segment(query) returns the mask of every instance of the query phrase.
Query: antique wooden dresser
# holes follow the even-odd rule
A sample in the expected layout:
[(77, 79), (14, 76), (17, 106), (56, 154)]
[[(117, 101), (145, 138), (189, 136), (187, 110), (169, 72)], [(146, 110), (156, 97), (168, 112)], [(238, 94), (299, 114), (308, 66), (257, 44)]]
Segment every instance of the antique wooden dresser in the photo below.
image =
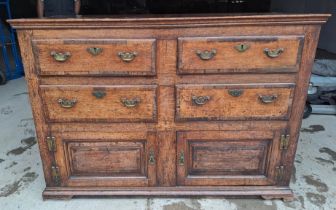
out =
[(131, 195), (146, 196), (160, 195), (165, 196), (193, 196), (197, 195), (218, 196), (261, 196), (266, 199), (279, 198), (289, 200), (293, 196), (289, 185), (310, 75), (321, 26), (329, 16), (321, 14), (309, 15), (294, 15), (268, 14), (264, 15), (221, 15), (169, 16), (51, 19), (21, 19), (9, 21), (17, 30), (22, 54), (46, 182), (46, 188), (43, 194), (44, 198), (70, 198), (74, 196), (100, 195), (117, 196)]

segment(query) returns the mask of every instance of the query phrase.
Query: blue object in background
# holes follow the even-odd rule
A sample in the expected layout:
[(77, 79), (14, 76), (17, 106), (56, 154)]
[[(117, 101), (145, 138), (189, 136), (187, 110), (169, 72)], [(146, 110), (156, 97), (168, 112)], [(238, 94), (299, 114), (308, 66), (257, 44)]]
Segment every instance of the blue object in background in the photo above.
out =
[[(6, 33), (7, 29), (7, 28), (4, 24), (0, 23), (0, 45), (2, 52), (3, 59), (5, 69), (0, 69), (4, 74), (6, 76), (6, 80), (16, 79), (17, 78), (21, 77), (24, 75), (22, 62), (18, 50), (15, 35), (15, 31), (13, 28), (9, 26), (8, 29), (9, 33)], [(0, 7), (4, 6), (5, 7), (6, 15), (6, 19), (11, 19), (10, 2), (10, 0), (0, 0)], [(10, 58), (11, 57), (13, 57), (15, 65), (11, 65)], [(9, 56), (11, 52), (12, 56)], [(10, 49), (11, 51), (8, 50)]]

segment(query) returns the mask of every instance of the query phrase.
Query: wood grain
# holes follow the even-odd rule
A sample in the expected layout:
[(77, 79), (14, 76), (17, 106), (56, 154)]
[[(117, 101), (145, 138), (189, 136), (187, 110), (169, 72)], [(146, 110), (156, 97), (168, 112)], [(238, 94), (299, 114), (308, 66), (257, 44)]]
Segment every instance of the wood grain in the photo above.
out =
[[(176, 106), (176, 120), (230, 120), (234, 119), (238, 120), (261, 119), (288, 119), (289, 115), (289, 111), (292, 103), (293, 84), (277, 84), (259, 85), (259, 87), (255, 85), (248, 85), (244, 84), (240, 85), (224, 85), (177, 85)], [(195, 104), (193, 97), (208, 97), (209, 99), (202, 105)], [(267, 104), (261, 101), (260, 97), (265, 97), (267, 96), (273, 96), (277, 98), (273, 101)], [(233, 96), (228, 92), (231, 90), (241, 91), (241, 96)]]
[[(281, 198), (288, 200), (294, 198), (289, 184), (297, 143), (298, 134), (307, 92), (309, 77), (314, 58), (320, 27), (329, 18), (328, 14), (295, 14), (207, 15), (134, 16), (130, 17), (47, 19), (25, 19), (8, 21), (17, 29), (34, 117), (47, 188), (43, 194), (44, 198), (70, 198), (74, 196), (100, 195), (121, 196), (197, 196), (201, 195), (222, 196), (252, 196), (259, 195), (266, 199)], [(137, 57), (129, 63), (123, 62), (115, 55), (120, 51), (138, 51)], [(210, 50), (216, 48), (216, 56), (211, 60), (203, 61), (195, 54), (195, 50)], [(68, 60), (62, 63), (54, 61), (50, 54), (53, 50), (70, 53)], [(130, 99), (139, 97), (141, 102), (137, 106), (126, 108), (119, 100), (123, 97)], [(61, 98), (76, 99), (76, 104), (70, 109), (62, 108), (57, 101)], [(265, 48), (273, 49), (284, 48), (284, 52), (275, 58), (269, 58), (263, 52)], [(57, 152), (49, 152), (46, 142), (46, 136), (55, 136)], [(280, 150), (280, 136), (290, 134), (289, 150)], [(60, 174), (60, 185), (55, 183), (51, 174), (51, 166), (58, 166)], [(192, 96), (209, 96), (209, 101), (202, 105), (195, 105)], [(277, 95), (273, 102), (263, 104), (258, 97), (262, 95)], [(94, 56), (87, 52), (88, 47), (104, 48), (101, 54)], [(250, 49), (239, 53), (234, 47), (239, 44), (248, 44)], [(231, 90), (242, 90), (242, 95), (232, 96)], [(284, 167), (284, 174), (280, 177), (278, 168)], [(184, 164), (180, 164), (181, 151), (185, 158)], [(93, 94), (98, 91), (104, 93), (102, 98)]]
[[(137, 122), (155, 122), (157, 118), (156, 91), (156, 86), (40, 86), (46, 114), (48, 122), (76, 122), (101, 121), (130, 122), (130, 121)], [(60, 98), (62, 100), (74, 100), (76, 102), (72, 108), (64, 108), (59, 103)], [(137, 104), (133, 107), (126, 107), (123, 100), (138, 100)], [(104, 94), (101, 98), (94, 95), (97, 91)]]
[(7, 20), (14, 27), (18, 29), (57, 29), (72, 28), (70, 29), (79, 28), (83, 29), (92, 28), (100, 29), (103, 28), (134, 28), (138, 29), (147, 28), (176, 28), (187, 27), (212, 26), (228, 26), (271, 25), (284, 26), (291, 25), (319, 25), (324, 24), (331, 15), (329, 14), (252, 14), (248, 15), (244, 14), (236, 14), (232, 15), (222, 14), (213, 15), (209, 14), (184, 14), (179, 15), (167, 15), (164, 17), (160, 15), (153, 16), (149, 15), (141, 15), (130, 17), (120, 15), (112, 16), (105, 18), (92, 18), (88, 17), (78, 18), (56, 19), (25, 19)]
[[(181, 185), (200, 186), (215, 185), (271, 185), (275, 183), (276, 179), (275, 174), (271, 172), (279, 161), (280, 152), (277, 146), (279, 140), (276, 134), (270, 131), (196, 131), (192, 132), (178, 132), (177, 146), (178, 184)], [(185, 160), (182, 165), (180, 159), (183, 151)]]
[[(238, 36), (234, 37), (207, 37), (179, 38), (178, 42), (179, 46), (179, 51), (178, 72), (182, 74), (203, 73), (231, 73), (252, 72), (256, 73), (283, 72), (294, 72), (298, 70), (298, 62), (300, 59), (302, 48), (302, 43), (303, 37), (291, 36), (277, 36), (273, 37), (269, 36), (257, 37), (245, 36)], [(216, 53), (212, 59), (208, 60), (203, 60), (197, 55), (197, 51), (210, 51), (215, 49)], [(264, 51), (265, 49), (276, 50), (281, 48), (285, 51), (275, 58), (271, 58), (266, 55)], [(238, 51), (235, 47), (242, 44), (249, 47), (243, 52)]]
[(297, 147), (304, 109), (306, 102), (308, 88), (311, 72), (313, 65), (317, 46), (320, 32), (320, 26), (306, 26), (305, 29), (306, 37), (303, 52), (303, 56), (301, 61), (300, 70), (297, 79), (297, 87), (294, 94), (294, 100), (293, 102), (295, 105), (292, 110), (291, 117), (288, 127), (289, 132), (290, 136), (290, 142), (288, 150), (283, 154), (282, 160), (282, 164), (286, 166), (286, 171), (285, 176), (281, 185), (289, 185), (294, 164), (294, 160)]
[(92, 132), (83, 132), (79, 133), (74, 132), (70, 133), (55, 133), (57, 149), (55, 156), (56, 161), (59, 167), (62, 179), (62, 186), (98, 186), (102, 187), (107, 186), (155, 186), (156, 181), (156, 164), (149, 164), (149, 158), (150, 150), (156, 152), (156, 136), (149, 132), (129, 132), (125, 133), (111, 132), (102, 132), (98, 133)]
[[(38, 72), (42, 75), (117, 75), (121, 76), (136, 75), (155, 75), (155, 59), (156, 43), (154, 39), (86, 39), (83, 37), (80, 39), (51, 39), (33, 40), (33, 47), (38, 67)], [(55, 61), (50, 52), (65, 53), (69, 53), (70, 57), (66, 61), (62, 62)], [(136, 53), (134, 60), (127, 62), (123, 61), (118, 55), (119, 52)], [(101, 48), (102, 52), (97, 55), (93, 55), (88, 52), (88, 48), (93, 48), (91, 47)]]
[(145, 147), (144, 142), (121, 142), (115, 141), (113, 142), (68, 142), (65, 149), (66, 155), (68, 156), (70, 164), (70, 168), (72, 175), (77, 176), (127, 176), (131, 175), (136, 176), (145, 176), (145, 156), (144, 152)]
[(34, 73), (35, 69), (35, 61), (33, 55), (31, 42), (33, 31), (29, 30), (24, 31), (18, 31), (18, 39), (20, 47), (21, 57), (22, 55), (25, 74), (25, 78), (27, 82), (27, 86), (29, 95), (30, 103), (34, 120), (36, 133), (41, 159), (43, 160), (42, 163), (45, 181), (47, 186), (55, 186), (51, 176), (51, 172), (50, 170), (51, 166), (55, 161), (53, 156), (49, 153), (46, 141), (45, 141), (48, 134), (49, 134), (49, 130), (48, 126), (45, 122), (45, 116), (43, 112), (43, 107), (41, 99), (39, 95), (38, 87), (41, 80)]

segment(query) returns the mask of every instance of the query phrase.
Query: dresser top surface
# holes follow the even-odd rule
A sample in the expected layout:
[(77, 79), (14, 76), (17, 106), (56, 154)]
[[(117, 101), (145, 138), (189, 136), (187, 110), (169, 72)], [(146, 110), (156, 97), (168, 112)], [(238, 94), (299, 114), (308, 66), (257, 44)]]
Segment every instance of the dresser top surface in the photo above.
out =
[(15, 29), (39, 29), (46, 28), (44, 29), (55, 28), (124, 28), (131, 27), (144, 28), (167, 27), (214, 26), (245, 25), (295, 25), (320, 24), (324, 24), (331, 15), (329, 14), (293, 14), (271, 13), (266, 13), (262, 14), (195, 14), (145, 15), (131, 15), (97, 16), (79, 16), (75, 18), (44, 18), (40, 19), (36, 18), (28, 19), (21, 19), (7, 20)]

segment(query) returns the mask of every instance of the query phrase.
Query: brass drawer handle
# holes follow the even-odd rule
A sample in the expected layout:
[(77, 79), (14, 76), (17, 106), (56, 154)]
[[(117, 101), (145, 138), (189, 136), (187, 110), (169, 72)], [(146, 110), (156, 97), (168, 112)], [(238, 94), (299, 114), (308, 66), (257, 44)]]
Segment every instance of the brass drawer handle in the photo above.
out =
[(284, 48), (279, 48), (271, 50), (272, 49), (266, 48), (265, 47), (264, 52), (269, 58), (276, 58), (280, 56), (284, 51)]
[(198, 105), (203, 105), (207, 103), (211, 98), (210, 96), (192, 96), (192, 100), (193, 104)]
[(53, 51), (49, 54), (53, 57), (55, 61), (60, 62), (64, 62), (68, 60), (70, 58), (71, 54), (70, 52), (63, 52), (65, 53)]
[(243, 44), (239, 44), (235, 46), (235, 49), (239, 52), (244, 52), (250, 48), (250, 45), (249, 44), (241, 43)]
[(106, 92), (102, 90), (94, 90), (92, 93), (92, 95), (96, 97), (97, 99), (101, 99), (105, 97), (106, 96)]
[(262, 103), (267, 104), (273, 103), (278, 97), (278, 95), (259, 95), (259, 99)]
[(181, 151), (179, 156), (178, 163), (179, 161), (179, 165), (184, 165), (185, 161), (185, 158), (184, 151)]
[(203, 51), (199, 50), (196, 51), (196, 53), (200, 59), (205, 60), (210, 60), (214, 58), (217, 53), (217, 50), (215, 49), (213, 49), (209, 51), (207, 50)]
[(98, 47), (90, 47), (88, 48), (87, 49), (87, 53), (88, 51), (91, 55), (96, 56), (102, 53), (103, 49)]
[(148, 159), (149, 163), (149, 164), (154, 165), (155, 163), (155, 154), (153, 149), (152, 148), (149, 152), (149, 161)]
[(125, 107), (130, 108), (136, 107), (141, 101), (140, 98), (126, 99), (128, 98), (122, 98), (121, 101)]
[(245, 90), (239, 89), (230, 89), (232, 90), (228, 90), (229, 95), (233, 96), (234, 97), (238, 97), (242, 95), (244, 91)]
[(130, 62), (133, 61), (138, 54), (137, 52), (118, 52), (118, 55), (122, 61), (126, 62)]
[(59, 103), (61, 107), (66, 108), (70, 108), (74, 107), (77, 102), (77, 100), (75, 99), (70, 99), (60, 98), (59, 100), (58, 98), (58, 103)]

